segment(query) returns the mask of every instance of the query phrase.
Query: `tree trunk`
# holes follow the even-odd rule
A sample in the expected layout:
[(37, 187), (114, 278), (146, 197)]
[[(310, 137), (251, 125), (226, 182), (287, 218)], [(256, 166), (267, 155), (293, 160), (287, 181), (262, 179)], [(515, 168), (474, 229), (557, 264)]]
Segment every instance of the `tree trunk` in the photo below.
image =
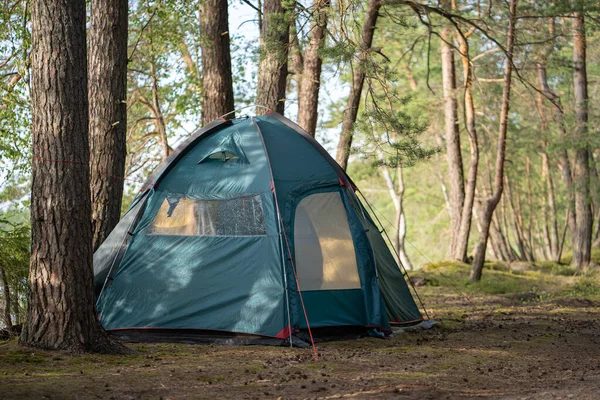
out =
[[(537, 69), (539, 85), (544, 94), (553, 104), (554, 115), (554, 119), (557, 125), (560, 137), (564, 143), (559, 150), (559, 157), (561, 173), (566, 190), (567, 205), (566, 218), (569, 229), (573, 237), (577, 229), (577, 224), (575, 212), (575, 201), (573, 177), (566, 142), (568, 140), (564, 117), (564, 112), (559, 98), (550, 88), (548, 84), (546, 69), (544, 65), (538, 64)], [(559, 246), (558, 259), (562, 251), (562, 246)]]
[(327, 26), (328, 10), (330, 6), (330, 0), (316, 0), (313, 6), (313, 19), (310, 36), (310, 40), (305, 51), (302, 76), (299, 80), (298, 113), (298, 124), (307, 131), (311, 136), (315, 137), (318, 115), (318, 104), (322, 65), (322, 59), (319, 52), (323, 45)]
[(470, 276), (470, 281), (480, 281), (484, 264), (490, 225), (494, 211), (502, 195), (503, 189), (504, 165), (505, 161), (506, 141), (507, 127), (510, 98), (513, 52), (514, 45), (517, 4), (518, 0), (510, 0), (509, 7), (509, 25), (507, 33), (506, 58), (504, 73), (504, 79), (497, 149), (496, 168), (494, 182), (493, 195), (485, 201), (482, 214), (482, 232), (480, 236), (475, 255)]
[(90, 201), (86, 40), (86, 4), (84, 0), (59, 0), (51, 1), (33, 0), (31, 11), (32, 39), (31, 63), (32, 138), (33, 148), (31, 207), (31, 254), (29, 280), (28, 310), (20, 340), (21, 344), (39, 348), (78, 351), (114, 352), (123, 349), (109, 340), (96, 318), (93, 291), (91, 206)]
[(128, 0), (92, 0), (89, 47), (89, 94), (90, 174), (93, 237), (92, 247), (94, 251), (101, 245), (120, 219), (123, 192), (126, 152), (127, 112), (126, 107), (128, 7)]
[(302, 83), (302, 77), (304, 66), (303, 52), (298, 39), (298, 34), (295, 20), (290, 23), (289, 41), (290, 41), (289, 47), (288, 72), (288, 76), (292, 79), (296, 81), (296, 88), (299, 101)]
[[(271, 109), (281, 114), (284, 114), (286, 90), (286, 83), (288, 72), (288, 57), (290, 10), (284, 7), (284, 0), (264, 0), (262, 25), (260, 39), (261, 50), (258, 77), (257, 104)], [(256, 113), (260, 115), (267, 112), (262, 109), (257, 109)]]
[[(449, 194), (451, 210), (450, 219), (450, 229), (451, 235), (449, 247), (446, 254), (447, 259), (459, 258), (456, 245), (461, 224), (461, 219), (465, 197), (463, 168), (458, 121), (458, 108), (456, 96), (456, 77), (453, 46), (453, 31), (450, 24), (446, 23), (443, 27), (441, 33), (441, 54), (445, 125), (445, 137), (448, 168), (450, 187)], [(450, 2), (447, 0), (442, 2), (442, 7), (450, 10)]]
[(464, 202), (460, 222), (460, 228), (455, 243), (453, 258), (466, 261), (474, 203), (479, 161), (479, 147), (475, 121), (475, 110), (472, 92), (472, 88), (473, 72), (469, 55), (469, 47), (466, 39), (459, 34), (461, 57), (463, 68), (465, 86), (464, 91), (464, 116), (466, 129), (469, 137), (470, 151), (469, 171), (466, 184)]
[(12, 320), (11, 311), (12, 301), (10, 288), (7, 276), (4, 267), (0, 264), (0, 280), (2, 281), (2, 285), (4, 294), (4, 308), (3, 312), (4, 316), (4, 320), (8, 331), (12, 331), (13, 322)]
[(514, 229), (517, 239), (517, 244), (519, 251), (519, 260), (524, 261), (531, 261), (528, 247), (524, 227), (521, 203), (520, 194), (517, 187), (515, 195), (513, 197), (513, 188), (507, 174), (505, 177), (505, 183), (506, 191), (504, 197), (509, 200), (512, 211), (511, 213)]
[(551, 256), (553, 260), (558, 262), (558, 250), (559, 244), (557, 214), (555, 195), (554, 187), (548, 155), (545, 150), (542, 154), (543, 172), (546, 184), (547, 192), (547, 198), (549, 210), (549, 219), (550, 229), (549, 236), (550, 240)]
[(154, 117), (156, 130), (159, 138), (159, 142), (162, 150), (161, 154), (163, 161), (172, 153), (173, 149), (169, 146), (168, 141), (166, 127), (166, 123), (162, 111), (158, 92), (159, 90), (158, 79), (154, 57), (152, 55), (150, 65), (150, 73), (152, 84), (151, 90), (152, 96), (152, 103), (148, 105)]
[[(545, 203), (543, 209), (544, 217), (543, 234), (550, 257), (551, 260), (558, 261), (558, 226), (554, 185), (552, 177), (547, 149), (549, 144), (545, 139), (542, 144), (543, 148), (541, 153), (542, 163), (542, 176), (545, 183), (547, 198), (547, 207)], [(548, 128), (548, 120), (544, 108), (544, 98), (547, 87), (549, 91), (546, 79), (546, 71), (545, 66), (541, 63), (536, 64), (538, 87), (539, 91), (536, 96), (541, 119), (541, 124), (540, 128), (541, 132), (546, 132)], [(551, 227), (548, 232), (548, 225)]]
[(367, 10), (364, 18), (361, 48), (359, 49), (358, 64), (353, 66), (352, 77), (352, 87), (346, 105), (343, 116), (342, 125), (342, 130), (337, 148), (336, 160), (342, 169), (346, 170), (351, 150), (353, 135), (353, 126), (356, 121), (358, 113), (364, 81), (366, 76), (365, 65), (366, 59), (372, 44), (377, 21), (382, 4), (382, 0), (369, 0)]
[(397, 262), (403, 265), (405, 269), (412, 270), (413, 268), (412, 264), (406, 252), (405, 246), (406, 226), (406, 220), (403, 205), (403, 198), (405, 187), (403, 177), (403, 170), (400, 164), (397, 168), (398, 180), (397, 190), (386, 165), (381, 165), (379, 169), (383, 177), (396, 210), (395, 221), (394, 243), (393, 244), (397, 254)]
[[(203, 124), (207, 124), (225, 114), (234, 110), (234, 102), (230, 48), (230, 40), (228, 24), (228, 2), (220, 0), (204, 0), (200, 5), (201, 54), (202, 63), (203, 97), (202, 118)], [(235, 118), (233, 112), (226, 118)]]
[(586, 58), (586, 38), (583, 12), (577, 11), (574, 13), (573, 26), (574, 41), (573, 45), (574, 81), (574, 89), (576, 120), (575, 136), (573, 141), (576, 145), (573, 173), (573, 178), (575, 186), (575, 203), (576, 231), (573, 237), (573, 256), (572, 265), (582, 269), (589, 265), (591, 258), (591, 245), (593, 218), (591, 210), (590, 197), (590, 175), (588, 141), (588, 104)]

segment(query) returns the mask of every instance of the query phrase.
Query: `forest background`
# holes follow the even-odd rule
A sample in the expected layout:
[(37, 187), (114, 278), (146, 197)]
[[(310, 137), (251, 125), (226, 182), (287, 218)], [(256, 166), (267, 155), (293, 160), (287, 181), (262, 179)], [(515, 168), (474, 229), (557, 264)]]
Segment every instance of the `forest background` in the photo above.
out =
[[(235, 110), (258, 103), (280, 111), (310, 132), (343, 166), (371, 204), (390, 237), (389, 243), (408, 270), (445, 259), (477, 263), (477, 248), (481, 257), (508, 262), (563, 261), (581, 269), (596, 268), (590, 253), (600, 244), (599, 116), (600, 62), (598, 5), (584, 1), (458, 1), (346, 0), (338, 1), (228, 1), (228, 28), (217, 33), (230, 39), (231, 85)], [(213, 46), (205, 31), (219, 25), (206, 6), (220, 2), (188, 0), (132, 0), (128, 2), (128, 28), (126, 52), (126, 155), (123, 174), (101, 171), (91, 185), (124, 185), (121, 215), (138, 192), (145, 176), (197, 127), (209, 121), (207, 71), (202, 56)], [(4, 325), (23, 321), (29, 263), (32, 159), (31, 56), (31, 3), (24, 0), (3, 0), (0, 15), (0, 224), (2, 239), (0, 251), (1, 301)], [(266, 71), (270, 62), (280, 74), (285, 64), (281, 97), (261, 93), (261, 71)], [(306, 88), (316, 83), (318, 98), (306, 96)], [(92, 28), (92, 10), (87, 9), (88, 31)], [(237, 116), (255, 113), (253, 107), (237, 112)], [(202, 9), (209, 22), (202, 23)]]

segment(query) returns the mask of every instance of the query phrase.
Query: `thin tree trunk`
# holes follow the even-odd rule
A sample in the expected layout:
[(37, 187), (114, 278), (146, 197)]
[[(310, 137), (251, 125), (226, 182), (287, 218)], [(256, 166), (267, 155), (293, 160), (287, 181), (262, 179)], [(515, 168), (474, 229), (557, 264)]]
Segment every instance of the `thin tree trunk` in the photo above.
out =
[(393, 245), (398, 256), (397, 262), (401, 263), (406, 269), (410, 270), (414, 269), (405, 249), (406, 221), (403, 205), (403, 197), (405, 188), (404, 184), (402, 167), (399, 165), (397, 169), (397, 175), (398, 183), (396, 188), (390, 173), (386, 166), (380, 166), (379, 169), (383, 177), (396, 210), (395, 223), (394, 241)]
[(3, 312), (4, 316), (4, 320), (8, 331), (11, 332), (13, 324), (11, 313), (12, 300), (10, 288), (7, 276), (4, 267), (0, 264), (0, 279), (2, 283), (4, 298), (4, 308)]
[(535, 247), (534, 243), (533, 232), (533, 224), (534, 226), (533, 217), (533, 202), (532, 197), (531, 174), (531, 161), (529, 156), (526, 156), (526, 164), (527, 196), (528, 218), (528, 225), (526, 231), (526, 237), (528, 246), (529, 254), (531, 258), (530, 261), (535, 261), (534, 252)]
[[(261, 52), (258, 75), (258, 88), (256, 100), (257, 104), (271, 109), (283, 115), (285, 106), (286, 86), (288, 71), (288, 57), (290, 10), (284, 8), (283, 0), (263, 0), (263, 15), (260, 39)], [(258, 115), (268, 112), (263, 109), (256, 109)]]
[(152, 104), (150, 105), (150, 109), (154, 116), (156, 130), (159, 138), (159, 142), (162, 150), (161, 155), (164, 161), (171, 153), (173, 151), (168, 142), (165, 119), (161, 109), (160, 101), (158, 92), (159, 90), (158, 79), (156, 71), (154, 56), (150, 63), (150, 72), (152, 84), (151, 90), (152, 96)]
[(544, 65), (538, 64), (537, 68), (538, 76), (538, 82), (544, 94), (553, 104), (554, 115), (554, 119), (558, 127), (559, 135), (563, 142), (558, 152), (559, 156), (561, 174), (566, 188), (567, 208), (567, 224), (573, 237), (577, 229), (577, 225), (575, 211), (575, 201), (573, 177), (566, 142), (568, 140), (564, 117), (564, 112), (559, 98), (550, 88), (548, 84), (546, 69)]
[(515, 31), (517, 4), (518, 0), (510, 0), (509, 7), (509, 25), (507, 34), (506, 57), (504, 76), (504, 80), (497, 150), (495, 181), (495, 186), (493, 189), (493, 195), (487, 199), (484, 205), (482, 214), (482, 232), (477, 246), (470, 276), (470, 281), (480, 281), (484, 264), (489, 231), (492, 218), (495, 209), (502, 196), (506, 145), (506, 138), (511, 85), (513, 52), (515, 37)]
[(365, 64), (370, 49), (372, 45), (376, 24), (382, 4), (382, 0), (369, 0), (367, 10), (364, 18), (361, 47), (359, 50), (358, 61), (358, 65), (354, 65), (352, 73), (353, 78), (351, 90), (346, 105), (343, 116), (342, 125), (342, 130), (337, 148), (336, 160), (342, 169), (346, 170), (351, 150), (353, 137), (353, 126), (356, 121), (361, 98), (362, 91), (366, 75)]
[[(461, 223), (461, 219), (465, 197), (464, 178), (458, 121), (458, 106), (456, 96), (456, 76), (452, 41), (453, 35), (453, 29), (448, 21), (441, 30), (441, 52), (442, 78), (445, 124), (445, 137), (450, 188), (449, 193), (451, 210), (450, 221), (450, 229), (451, 233), (450, 242), (446, 255), (448, 259), (461, 258), (457, 253), (457, 241)], [(450, 0), (444, 0), (441, 6), (450, 11)]]
[(464, 116), (466, 129), (469, 137), (470, 151), (469, 171), (466, 184), (464, 201), (458, 234), (455, 244), (454, 258), (465, 261), (467, 256), (468, 244), (470, 234), (476, 187), (479, 161), (479, 147), (475, 121), (475, 110), (472, 92), (472, 88), (473, 72), (469, 55), (469, 47), (466, 39), (459, 35), (461, 57), (463, 68), (465, 86), (464, 91)]
[(96, 318), (94, 307), (92, 255), (92, 232), (90, 199), (86, 43), (86, 4), (84, 0), (59, 0), (51, 1), (33, 0), (31, 11), (32, 41), (31, 61), (32, 140), (33, 146), (31, 208), (31, 254), (29, 280), (28, 310), (20, 340), (21, 344), (39, 348), (82, 351), (115, 352), (123, 349), (109, 340)]
[[(498, 243), (494, 241), (493, 230), (492, 228), (490, 231), (489, 241), (489, 245), (492, 246), (489, 248), (491, 257), (492, 259), (501, 260), (502, 258), (499, 254), (499, 248), (497, 244)], [(481, 226), (479, 220), (476, 206), (474, 206), (473, 209), (473, 218), (475, 219), (476, 227), (479, 233), (480, 231), (481, 233)], [(492, 227), (493, 229), (493, 224), (492, 223)]]
[(511, 215), (514, 229), (517, 239), (517, 244), (519, 249), (520, 261), (530, 261), (529, 251), (527, 247), (526, 238), (524, 227), (520, 194), (517, 187), (514, 197), (512, 186), (508, 174), (505, 177), (505, 186), (506, 190), (505, 194), (505, 198), (509, 200), (512, 211)]
[[(230, 40), (228, 24), (228, 2), (220, 0), (203, 0), (200, 7), (201, 53), (202, 67), (203, 97), (202, 118), (203, 124), (207, 124), (225, 114), (234, 110), (234, 102), (230, 48)], [(234, 112), (226, 118), (235, 118)]]
[(574, 89), (576, 120), (575, 136), (573, 141), (576, 145), (573, 173), (573, 178), (575, 186), (575, 203), (576, 231), (573, 237), (573, 256), (572, 265), (582, 269), (589, 265), (591, 258), (591, 244), (593, 220), (590, 201), (590, 175), (588, 141), (588, 128), (587, 124), (588, 118), (588, 102), (586, 62), (586, 38), (583, 12), (575, 11), (573, 21), (573, 27), (574, 41), (573, 45), (574, 81)]
[(93, 0), (91, 8), (89, 51), (89, 96), (90, 164), (90, 177), (93, 239), (92, 246), (94, 251), (101, 245), (119, 221), (121, 212), (121, 205), (123, 193), (126, 152), (127, 112), (126, 108), (127, 86), (127, 45), (128, 23), (128, 0)]
[(300, 96), (302, 81), (302, 77), (304, 66), (304, 58), (302, 53), (302, 49), (299, 43), (296, 22), (290, 23), (290, 31), (289, 35), (290, 47), (288, 65), (289, 63), (288, 76), (296, 81), (298, 97), (298, 103), (300, 100)]
[(322, 59), (319, 53), (325, 41), (324, 39), (327, 26), (328, 11), (330, 7), (330, 0), (315, 0), (313, 7), (313, 19), (310, 36), (310, 40), (305, 51), (302, 76), (299, 80), (298, 117), (299, 125), (307, 131), (311, 136), (315, 137), (318, 115), (318, 104), (322, 65)]
[[(548, 147), (548, 141), (544, 139), (542, 143), (543, 149), (541, 152), (542, 164), (542, 176), (545, 181), (547, 206), (543, 205), (544, 222), (543, 227), (543, 236), (547, 249), (550, 255), (550, 259), (558, 262), (558, 247), (559, 247), (557, 214), (554, 185), (552, 177), (547, 149)], [(547, 87), (545, 65), (540, 62), (536, 64), (537, 78), (538, 87), (539, 91), (536, 96), (536, 100), (540, 115), (541, 121), (540, 129), (543, 135), (548, 129), (548, 121), (544, 106), (544, 93)], [(547, 229), (549, 224), (550, 230)], [(551, 32), (554, 32), (552, 27)]]
[[(549, 221), (550, 228), (549, 237), (551, 259), (558, 262), (558, 248), (559, 246), (557, 214), (553, 180), (551, 175), (549, 159), (545, 149), (542, 153), (542, 169), (547, 191), (547, 199), (549, 210), (550, 218), (546, 217)], [(545, 206), (544, 208), (547, 216), (548, 213)]]

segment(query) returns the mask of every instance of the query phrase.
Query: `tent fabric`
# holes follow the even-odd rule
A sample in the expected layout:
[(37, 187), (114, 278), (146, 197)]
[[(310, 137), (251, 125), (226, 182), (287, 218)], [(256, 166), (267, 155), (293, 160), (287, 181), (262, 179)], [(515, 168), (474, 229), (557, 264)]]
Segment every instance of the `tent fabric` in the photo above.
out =
[(106, 329), (121, 332), (141, 329), (196, 330), (237, 333), (284, 339), (293, 332), (307, 328), (359, 326), (388, 331), (391, 324), (422, 319), (399, 268), (379, 232), (353, 192), (351, 181), (321, 146), (305, 132), (278, 113), (263, 116), (215, 122), (193, 134), (148, 180), (132, 207), (94, 256), (95, 284), (100, 321)]

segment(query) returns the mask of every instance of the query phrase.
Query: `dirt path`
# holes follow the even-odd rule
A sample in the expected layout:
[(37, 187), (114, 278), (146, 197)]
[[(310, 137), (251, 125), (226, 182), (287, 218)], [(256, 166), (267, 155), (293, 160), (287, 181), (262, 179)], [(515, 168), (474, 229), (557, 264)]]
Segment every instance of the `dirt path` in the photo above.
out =
[(431, 331), (399, 334), (388, 340), (366, 338), (361, 340), (318, 344), (320, 360), (314, 361), (310, 350), (269, 347), (209, 346), (173, 344), (132, 344), (138, 355), (127, 357), (58, 354), (26, 351), (9, 342), (0, 345), (0, 397), (8, 399), (54, 399), (67, 398), (88, 399), (279, 398), (334, 398), (460, 399), (464, 398), (565, 399), (600, 399), (600, 305), (587, 299), (567, 298), (542, 303), (536, 302), (523, 304), (520, 300), (499, 296), (472, 299), (477, 311), (460, 298), (442, 295), (438, 292), (426, 294), (426, 302), (438, 305), (430, 311), (434, 319), (441, 321), (441, 325)]

